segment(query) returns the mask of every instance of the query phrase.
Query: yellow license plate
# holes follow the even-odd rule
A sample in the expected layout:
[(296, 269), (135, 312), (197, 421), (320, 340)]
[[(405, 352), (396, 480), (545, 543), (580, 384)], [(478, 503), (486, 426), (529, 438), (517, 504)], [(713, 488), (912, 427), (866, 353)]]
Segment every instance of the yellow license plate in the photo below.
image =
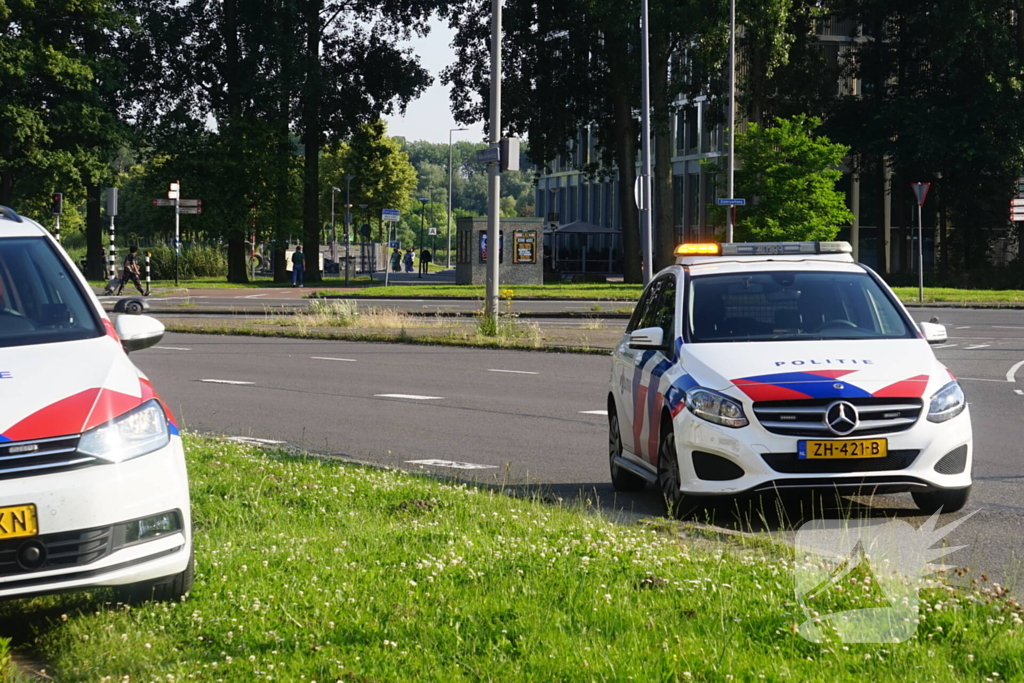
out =
[(884, 458), (888, 455), (886, 439), (863, 439), (857, 440), (798, 441), (798, 458), (803, 459), (836, 459), (859, 458)]
[(36, 507), (31, 505), (12, 506), (0, 508), (0, 540), (12, 538), (33, 536), (38, 534)]

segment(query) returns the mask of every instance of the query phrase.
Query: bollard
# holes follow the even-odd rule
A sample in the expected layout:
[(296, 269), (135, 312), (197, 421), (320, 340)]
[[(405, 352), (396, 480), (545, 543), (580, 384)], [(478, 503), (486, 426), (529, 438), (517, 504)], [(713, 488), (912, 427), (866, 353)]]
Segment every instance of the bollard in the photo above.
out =
[(115, 232), (115, 228), (113, 218), (111, 218), (110, 229), (110, 243), (109, 254), (110, 272), (109, 277), (112, 278), (117, 276), (116, 267), (116, 255)]
[(147, 297), (150, 293), (151, 279), (151, 271), (150, 267), (151, 259), (151, 252), (147, 251), (146, 254), (146, 293)]

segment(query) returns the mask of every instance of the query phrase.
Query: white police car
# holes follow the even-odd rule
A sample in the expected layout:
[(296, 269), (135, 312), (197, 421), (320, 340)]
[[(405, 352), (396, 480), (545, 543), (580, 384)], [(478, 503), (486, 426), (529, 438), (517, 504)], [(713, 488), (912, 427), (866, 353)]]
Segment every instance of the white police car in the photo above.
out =
[(127, 353), (159, 342), (164, 328), (158, 321), (144, 316), (120, 315), (113, 324), (64, 250), (39, 224), (0, 206), (0, 599), (95, 586), (119, 587), (122, 598), (178, 598), (192, 587), (193, 567), (188, 486), (184, 456), (175, 420), (147, 379), (128, 358)]
[(656, 481), (670, 507), (678, 510), (684, 498), (807, 488), (834, 489), (843, 493), (909, 491), (922, 511), (957, 511), (967, 502), (972, 482), (972, 427), (964, 394), (953, 375), (936, 358), (928, 345), (946, 341), (944, 326), (914, 322), (886, 284), (869, 269), (852, 261), (848, 242), (808, 243), (694, 244), (677, 247), (677, 264), (658, 273), (644, 292), (614, 353), (608, 399), (610, 468), (614, 487), (634, 491)]

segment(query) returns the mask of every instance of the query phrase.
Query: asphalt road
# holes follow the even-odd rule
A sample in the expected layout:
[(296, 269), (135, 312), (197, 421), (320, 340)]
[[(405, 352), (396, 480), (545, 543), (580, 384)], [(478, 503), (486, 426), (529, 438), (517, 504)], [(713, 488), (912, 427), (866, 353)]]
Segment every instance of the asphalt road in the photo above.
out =
[[(604, 410), (609, 361), (603, 357), (434, 347), (170, 334), (155, 348), (133, 355), (187, 428), (210, 433), (269, 440), (343, 457), (508, 485), (540, 485), (562, 497), (589, 495), (607, 510), (630, 515), (658, 514), (662, 506), (653, 491), (628, 495), (613, 493), (607, 476), (605, 416), (588, 412)], [(961, 379), (970, 400), (975, 432), (975, 487), (966, 512), (974, 515), (949, 536), (949, 544), (968, 546), (946, 561), (985, 571), (1011, 585), (1024, 566), (1024, 501), (1020, 491), (1024, 468), (1024, 311), (948, 309), (911, 310), (919, 321), (937, 315), (948, 328), (950, 340), (935, 353)], [(789, 534), (819, 501), (792, 496), (779, 501), (762, 497), (712, 507), (698, 515), (746, 530)], [(844, 500), (840, 504), (863, 515), (904, 517), (916, 525), (923, 521), (907, 493), (870, 499)], [(836, 514), (834, 506), (814, 516)]]

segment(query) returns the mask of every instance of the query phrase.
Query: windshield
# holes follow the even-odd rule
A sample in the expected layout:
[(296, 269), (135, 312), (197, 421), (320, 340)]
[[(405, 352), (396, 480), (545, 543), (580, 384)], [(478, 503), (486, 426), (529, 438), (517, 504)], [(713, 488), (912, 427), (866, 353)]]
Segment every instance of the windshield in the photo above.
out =
[(711, 342), (911, 338), (915, 336), (894, 304), (874, 279), (865, 273), (847, 273), (792, 271), (774, 271), (726, 275), (695, 276), (691, 278), (688, 305), (689, 336), (691, 342)]
[(84, 297), (75, 279), (67, 270), (64, 262), (44, 238), (0, 238), (0, 347), (6, 347), (76, 340), (102, 336), (103, 332), (99, 322)]

